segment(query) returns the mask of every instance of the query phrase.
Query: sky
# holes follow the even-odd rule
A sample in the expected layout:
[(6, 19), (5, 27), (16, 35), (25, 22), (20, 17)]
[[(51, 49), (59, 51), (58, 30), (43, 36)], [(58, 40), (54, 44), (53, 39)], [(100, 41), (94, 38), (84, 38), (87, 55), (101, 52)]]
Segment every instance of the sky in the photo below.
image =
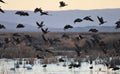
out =
[[(120, 8), (120, 0), (3, 0), (7, 3), (6, 4), (0, 3), (0, 5), (3, 9), (8, 10), (35, 10), (33, 9), (38, 8), (40, 7), (44, 9), (45, 10), (57, 11), (58, 10), (76, 10), (74, 9), (83, 10), (100, 9), (109, 9), (116, 8)], [(67, 5), (68, 3), (68, 6), (61, 8), (59, 7), (59, 3), (60, 1), (64, 1)]]

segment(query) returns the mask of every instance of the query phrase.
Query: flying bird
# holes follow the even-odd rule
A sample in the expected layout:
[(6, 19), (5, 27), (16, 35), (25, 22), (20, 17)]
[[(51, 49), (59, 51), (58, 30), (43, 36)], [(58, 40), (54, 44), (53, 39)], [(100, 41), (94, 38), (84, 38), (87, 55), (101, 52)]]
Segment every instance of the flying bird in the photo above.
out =
[(44, 22), (45, 21), (41, 21), (41, 23), (37, 22), (36, 23), (38, 27), (38, 28), (42, 28), (44, 25), (45, 27)]
[(82, 19), (86, 20), (91, 21), (93, 22), (94, 20), (90, 18), (92, 16), (87, 16)]
[(116, 29), (120, 28), (120, 20), (115, 23), (116, 25), (115, 29)]
[(18, 28), (23, 28), (26, 27), (22, 24), (19, 24), (15, 27)]
[(3, 9), (2, 10), (0, 5), (0, 11), (1, 13), (5, 13)]
[(36, 8), (36, 12), (40, 12), (41, 17), (43, 15), (51, 15), (47, 13), (49, 12), (44, 11), (40, 8)]
[(60, 6), (58, 7), (63, 7), (69, 5), (64, 3), (66, 2), (61, 1), (59, 2)]
[(48, 12), (41, 12), (41, 16), (44, 15), (49, 15)]
[(41, 12), (42, 11), (41, 8), (35, 8), (34, 13)]
[(98, 30), (96, 29), (89, 29), (89, 32), (98, 32)]
[(0, 25), (0, 29), (5, 29), (5, 26), (1, 24)]
[(47, 27), (46, 29), (41, 28), (42, 32), (45, 34), (47, 34), (49, 32)]
[(107, 22), (108, 21), (105, 21), (104, 22), (103, 17), (101, 17), (97, 16), (98, 19), (100, 23), (98, 24), (101, 25)]
[(18, 11), (14, 14), (22, 16), (29, 16), (29, 13), (27, 12), (22, 11)]
[(74, 23), (78, 22), (82, 22), (83, 20), (79, 18), (78, 18), (74, 20)]
[(69, 25), (65, 25), (64, 28), (64, 30), (71, 28), (73, 28), (73, 26)]
[(1, 3), (6, 3), (2, 0), (0, 0)]

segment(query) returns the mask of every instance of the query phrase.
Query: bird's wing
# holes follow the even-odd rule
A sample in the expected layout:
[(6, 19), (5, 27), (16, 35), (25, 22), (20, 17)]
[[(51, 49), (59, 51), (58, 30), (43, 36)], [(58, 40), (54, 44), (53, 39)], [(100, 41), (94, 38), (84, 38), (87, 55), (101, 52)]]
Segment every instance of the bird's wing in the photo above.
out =
[(42, 22), (39, 24), (43, 25), (44, 21), (40, 21)]
[(0, 2), (5, 3), (3, 0), (0, 0)]
[(41, 25), (37, 22), (36, 21), (37, 26), (39, 26)]
[(99, 16), (97, 16), (98, 20), (100, 21), (101, 20)]
[(41, 29), (44, 34), (46, 32), (42, 27)]
[(1, 8), (0, 7), (0, 12), (5, 13)]

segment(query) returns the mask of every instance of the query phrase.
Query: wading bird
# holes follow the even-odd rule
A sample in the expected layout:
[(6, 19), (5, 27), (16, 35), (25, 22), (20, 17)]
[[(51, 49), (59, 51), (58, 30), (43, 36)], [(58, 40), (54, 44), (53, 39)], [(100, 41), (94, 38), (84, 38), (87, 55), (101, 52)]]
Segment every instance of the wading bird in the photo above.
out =
[(103, 17), (101, 17), (97, 16), (98, 19), (100, 23), (98, 24), (101, 25), (107, 22), (108, 21), (105, 21), (104, 22)]
[(78, 18), (74, 20), (74, 23), (78, 22), (82, 22), (83, 20), (79, 18)]
[(44, 22), (45, 21), (41, 21), (41, 23), (37, 22), (36, 23), (38, 27), (38, 28), (42, 28), (44, 25), (45, 27)]
[(94, 20), (90, 18), (92, 16), (87, 16), (82, 19), (86, 20), (91, 21), (93, 22)]
[(60, 6), (58, 7), (63, 7), (69, 5), (64, 3), (66, 2), (61, 1), (59, 2)]
[(64, 28), (64, 30), (71, 28), (73, 28), (73, 26), (69, 25), (65, 25)]

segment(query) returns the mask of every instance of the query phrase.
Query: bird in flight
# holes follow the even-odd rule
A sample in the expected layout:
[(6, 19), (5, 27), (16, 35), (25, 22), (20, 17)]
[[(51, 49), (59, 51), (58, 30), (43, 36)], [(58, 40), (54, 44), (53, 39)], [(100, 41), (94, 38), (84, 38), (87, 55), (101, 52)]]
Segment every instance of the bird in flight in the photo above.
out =
[(92, 16), (87, 16), (82, 19), (86, 20), (91, 21), (93, 22), (94, 20), (90, 18)]
[(41, 28), (42, 32), (45, 34), (47, 34), (49, 32), (47, 27), (46, 29)]
[(5, 29), (5, 26), (1, 24), (0, 25), (0, 29)]
[(14, 14), (22, 16), (29, 16), (29, 13), (27, 12), (22, 11), (18, 11)]
[(34, 13), (41, 12), (42, 12), (41, 8), (35, 8)]
[(104, 22), (103, 17), (101, 17), (97, 16), (98, 19), (100, 23), (98, 24), (101, 25), (107, 22), (108, 21), (105, 21)]
[(1, 13), (5, 13), (3, 9), (2, 10), (0, 5), (0, 11)]
[(83, 20), (79, 18), (78, 18), (74, 20), (74, 23), (78, 22), (82, 22)]
[(71, 28), (73, 28), (73, 26), (69, 25), (65, 25), (64, 28), (64, 30)]
[(2, 0), (0, 0), (1, 3), (6, 3)]
[(38, 28), (42, 28), (44, 25), (45, 27), (44, 22), (45, 21), (41, 21), (41, 23), (37, 22), (36, 23), (38, 27)]
[(61, 1), (59, 2), (60, 6), (58, 7), (63, 7), (69, 5), (64, 3), (66, 2)]

